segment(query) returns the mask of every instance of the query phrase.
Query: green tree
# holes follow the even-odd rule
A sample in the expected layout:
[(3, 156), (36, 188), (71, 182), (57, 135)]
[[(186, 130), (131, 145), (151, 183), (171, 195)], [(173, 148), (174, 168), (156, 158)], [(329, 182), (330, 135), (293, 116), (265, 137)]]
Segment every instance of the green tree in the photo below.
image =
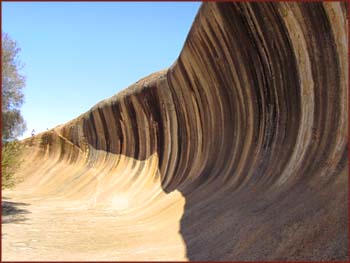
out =
[(19, 60), (18, 56), (20, 49), (15, 41), (10, 38), (7, 33), (2, 33), (2, 95), (2, 174), (2, 189), (14, 186), (16, 181), (14, 176), (16, 171), (21, 163), (20, 159), (21, 151), (23, 147), (16, 139), (18, 136), (22, 135), (26, 128), (26, 124), (21, 114), (20, 109), (23, 103), (24, 97), (22, 90), (25, 85), (25, 77), (20, 74), (19, 71), (23, 66)]
[(10, 38), (8, 34), (2, 32), (2, 141), (12, 140), (21, 135), (22, 135), (26, 128), (26, 124), (21, 114), (20, 109), (24, 101), (24, 96), (22, 90), (25, 85), (25, 77), (20, 74), (19, 71), (23, 66), (21, 62), (19, 61), (18, 56), (20, 49), (15, 41)]

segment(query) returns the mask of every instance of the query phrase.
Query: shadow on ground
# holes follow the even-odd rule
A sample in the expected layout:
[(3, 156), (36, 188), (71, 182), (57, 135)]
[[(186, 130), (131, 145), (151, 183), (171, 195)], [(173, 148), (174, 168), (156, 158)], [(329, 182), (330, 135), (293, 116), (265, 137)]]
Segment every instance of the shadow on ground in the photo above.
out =
[(13, 223), (18, 223), (26, 221), (27, 219), (25, 215), (30, 213), (25, 207), (29, 206), (29, 204), (27, 203), (8, 201), (6, 201), (10, 199), (6, 198), (3, 198), (2, 203), (2, 224)]
[[(189, 194), (185, 193), (186, 203), (181, 223), (180, 233), (186, 245), (186, 256), (191, 261), (219, 261), (236, 260), (240, 261), (273, 260), (337, 260), (343, 260), (347, 258), (347, 210), (346, 206), (347, 190), (339, 193), (334, 189), (319, 191), (305, 185), (300, 184), (288, 193), (272, 193), (254, 190), (240, 191), (235, 192), (203, 189), (203, 191), (195, 191)], [(204, 196), (209, 197), (204, 201)]]

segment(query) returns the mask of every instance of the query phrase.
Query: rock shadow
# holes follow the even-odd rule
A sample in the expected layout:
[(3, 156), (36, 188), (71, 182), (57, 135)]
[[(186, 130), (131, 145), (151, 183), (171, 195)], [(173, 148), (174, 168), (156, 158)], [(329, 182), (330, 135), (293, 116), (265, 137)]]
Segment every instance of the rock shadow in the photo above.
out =
[(234, 191), (229, 189), (221, 190), (219, 186), (215, 187), (207, 186), (198, 188), (192, 192), (182, 191), (186, 201), (180, 224), (180, 233), (186, 245), (186, 257), (191, 261), (238, 261), (303, 260), (307, 261), (322, 260), (334, 260), (341, 261), (347, 259), (347, 219), (346, 206), (347, 192), (345, 191), (340, 194), (334, 189), (324, 189), (323, 193), (307, 185), (299, 184), (286, 192), (280, 191), (273, 193), (253, 188)]

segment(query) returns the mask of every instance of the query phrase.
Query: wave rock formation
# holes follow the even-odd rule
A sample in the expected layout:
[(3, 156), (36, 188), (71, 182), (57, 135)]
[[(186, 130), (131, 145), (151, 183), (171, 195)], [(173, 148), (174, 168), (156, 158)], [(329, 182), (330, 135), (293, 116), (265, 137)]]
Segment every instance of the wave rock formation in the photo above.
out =
[(15, 222), (3, 222), (3, 259), (32, 260), (245, 260), (347, 260), (348, 130), (348, 17), (346, 4), (341, 2), (307, 3), (275, 2), (261, 3), (236, 2), (232, 3), (204, 3), (199, 10), (179, 57), (171, 67), (140, 80), (122, 92), (97, 104), (87, 112), (67, 123), (23, 141), (25, 147), (24, 162), (18, 174), (24, 180), (13, 190), (4, 192), (4, 196), (28, 212), (20, 214), (26, 222), (19, 230)]

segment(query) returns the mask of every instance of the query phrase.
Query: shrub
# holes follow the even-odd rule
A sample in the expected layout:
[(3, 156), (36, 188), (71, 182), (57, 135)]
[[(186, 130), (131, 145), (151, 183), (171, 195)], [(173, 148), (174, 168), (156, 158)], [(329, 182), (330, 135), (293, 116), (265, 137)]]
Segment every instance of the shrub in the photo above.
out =
[(16, 182), (15, 175), (15, 174), (21, 163), (20, 154), (23, 148), (23, 146), (17, 141), (13, 141), (9, 142), (3, 142), (2, 149), (2, 189), (10, 188), (14, 186)]

